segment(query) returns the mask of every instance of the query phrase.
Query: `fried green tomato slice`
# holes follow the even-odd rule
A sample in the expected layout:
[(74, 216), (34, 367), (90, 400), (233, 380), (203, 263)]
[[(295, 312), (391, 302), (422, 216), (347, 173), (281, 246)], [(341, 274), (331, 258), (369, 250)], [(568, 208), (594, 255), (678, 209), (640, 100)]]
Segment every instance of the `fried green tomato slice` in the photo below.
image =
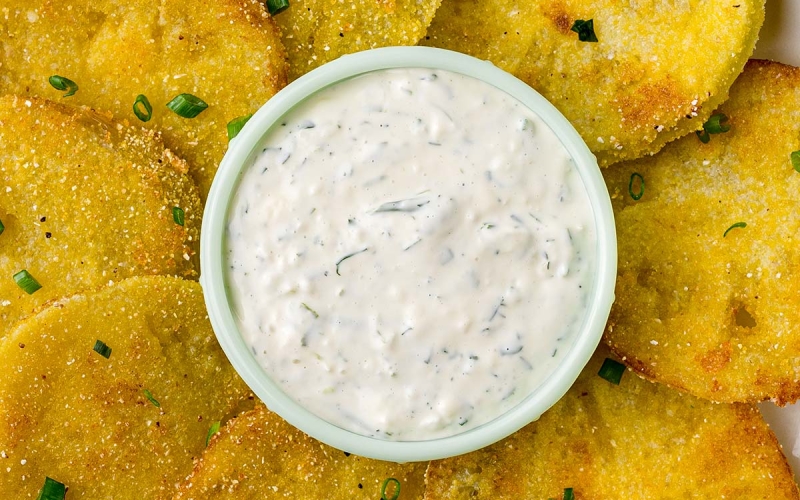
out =
[[(646, 0), (623, 2), (616, 0), (514, 0), (499, 3), (476, 0), (443, 0), (423, 44), (461, 51), (491, 62), (526, 82), (552, 102), (572, 123), (603, 165), (654, 153), (671, 141), (701, 127), (714, 108), (726, 99), (729, 88), (753, 51), (757, 36), (764, 19), (764, 0), (689, 0), (677, 2)], [(580, 41), (578, 22), (590, 20), (597, 42)]]
[[(398, 464), (359, 457), (322, 444), (293, 427), (262, 405), (258, 405), (255, 409), (232, 420), (216, 435), (191, 474), (181, 485), (175, 499), (221, 499), (324, 498), (328, 500), (372, 500), (380, 498), (383, 484), (389, 478), (395, 478), (400, 484), (400, 498), (406, 500), (422, 499), (424, 491), (424, 476), (427, 463)], [(388, 499), (393, 495), (395, 482), (387, 485)]]
[(623, 374), (620, 385), (615, 385), (597, 375), (601, 365), (610, 353), (603, 347), (598, 351), (565, 397), (538, 420), (497, 444), (463, 456), (432, 462), (427, 472), (426, 500), (484, 499), (499, 500), (567, 498), (563, 491), (571, 487), (575, 499), (592, 500), (639, 498), (679, 499), (691, 498), (798, 499), (798, 489), (777, 441), (754, 406), (744, 404), (726, 405), (714, 404), (644, 380), (631, 373)]
[[(727, 133), (710, 134), (705, 145), (694, 133), (669, 145), (655, 157), (617, 165), (604, 172), (614, 205), (617, 226), (619, 262), (616, 296), (604, 341), (634, 369), (649, 378), (705, 398), (721, 402), (774, 400), (780, 405), (800, 398), (800, 250), (796, 242), (800, 229), (800, 173), (792, 166), (792, 153), (800, 149), (800, 69), (774, 63), (751, 61), (732, 88), (731, 97), (716, 113), (721, 128), (731, 127)], [(645, 181), (644, 192), (638, 202), (632, 198), (628, 187), (637, 196), (642, 192), (636, 173)]]
[(8, 499), (35, 498), (48, 476), (69, 487), (68, 498), (154, 499), (171, 497), (177, 483), (192, 470), (192, 457), (199, 457), (205, 447), (209, 428), (215, 421), (224, 421), (245, 406), (250, 393), (221, 352), (207, 318), (200, 284), (172, 277), (136, 277), (95, 292), (59, 300), (50, 307), (20, 323), (0, 344), (3, 368), (0, 372), (0, 489)]
[[(186, 163), (164, 148), (158, 134), (112, 121), (108, 116), (35, 98), (7, 96), (0, 98), (0, 142), (4, 150), (0, 157), (0, 218), (5, 230), (0, 234), (0, 338), (17, 321), (48, 301), (133, 276), (163, 274), (195, 278), (201, 210), (197, 189), (188, 175)], [(42, 287), (19, 287), (14, 277), (24, 270)], [(183, 225), (176, 223), (176, 215), (181, 215)]]
[(282, 39), (288, 53), (289, 63), (289, 79), (293, 80), (319, 66), (343, 55), (374, 48), (401, 45), (415, 45), (424, 35), (442, 0), (361, 0), (342, 2), (323, 0), (292, 0), (288, 9), (274, 16), (282, 32)]
[[(112, 112), (115, 116), (162, 132), (167, 147), (186, 160), (204, 199), (228, 144), (226, 124), (235, 118), (253, 113), (286, 83), (285, 54), (277, 27), (259, 0), (67, 0), (55, 3), (49, 0), (0, 0), (0, 37), (3, 49), (0, 53), (0, 92), (35, 95), (60, 100), (66, 92), (53, 88), (48, 81), (53, 74), (70, 79), (78, 86), (77, 92), (64, 100)], [(184, 118), (165, 107), (173, 98), (184, 93), (192, 94), (206, 102), (209, 107), (194, 118)], [(146, 96), (152, 108), (151, 119), (142, 123), (132, 109), (139, 94)], [(138, 104), (139, 111), (146, 116), (144, 105)]]

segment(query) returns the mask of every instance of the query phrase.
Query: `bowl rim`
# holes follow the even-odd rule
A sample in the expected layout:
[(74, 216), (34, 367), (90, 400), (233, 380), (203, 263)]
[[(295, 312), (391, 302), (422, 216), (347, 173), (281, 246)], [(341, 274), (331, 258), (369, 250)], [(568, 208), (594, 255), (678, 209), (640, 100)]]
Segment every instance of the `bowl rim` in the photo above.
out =
[[(332, 447), (365, 457), (397, 462), (425, 461), (450, 457), (476, 450), (498, 441), (537, 419), (567, 392), (591, 357), (599, 343), (614, 299), (617, 261), (616, 234), (610, 198), (595, 157), (575, 129), (551, 103), (525, 83), (488, 62), (461, 53), (429, 47), (391, 47), (370, 50), (343, 56), (314, 70), (288, 85), (259, 109), (230, 144), (217, 172), (207, 199), (202, 222), (200, 247), (201, 283), (210, 321), (222, 349), (243, 380), (268, 407), (298, 429)], [(338, 427), (311, 413), (284, 393), (261, 368), (240, 334), (229, 301), (224, 268), (224, 235), (229, 206), (243, 172), (249, 164), (262, 139), (281, 118), (295, 106), (322, 89), (361, 74), (393, 68), (423, 68), (450, 71), (480, 80), (512, 96), (539, 116), (562, 143), (573, 160), (586, 189), (594, 215), (597, 235), (596, 254), (597, 272), (585, 320), (570, 349), (555, 370), (519, 404), (493, 420), (455, 436), (419, 441), (390, 441), (365, 436)]]

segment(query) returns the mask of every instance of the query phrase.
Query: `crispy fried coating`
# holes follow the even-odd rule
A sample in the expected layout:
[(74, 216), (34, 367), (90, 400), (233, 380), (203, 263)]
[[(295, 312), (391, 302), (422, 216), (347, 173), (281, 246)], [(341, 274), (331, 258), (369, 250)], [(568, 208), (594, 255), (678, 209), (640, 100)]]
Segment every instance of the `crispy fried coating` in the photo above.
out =
[[(117, 117), (163, 132), (165, 145), (187, 161), (204, 199), (228, 143), (226, 125), (232, 119), (255, 111), (284, 85), (286, 80), (285, 54), (277, 27), (259, 0), (91, 0), (69, 0), (58, 2), (47, 0), (0, 0), (0, 93), (20, 93), (58, 99), (65, 93), (49, 86), (48, 79), (53, 74), (69, 78), (79, 86), (78, 93), (66, 99), (73, 103), (110, 111)], [(180, 93), (190, 93), (204, 100), (210, 106), (194, 119), (181, 118), (164, 105)], [(138, 94), (146, 95), (153, 107), (152, 120), (141, 123), (133, 112), (133, 105)]]
[[(192, 457), (198, 457), (205, 446), (209, 425), (247, 407), (248, 389), (228, 363), (215, 338), (207, 318), (201, 289), (198, 283), (169, 277), (136, 277), (97, 292), (66, 298), (19, 324), (0, 344), (0, 358), (5, 368), (0, 371), (0, 490), (5, 498), (35, 498), (47, 475), (69, 487), (68, 498), (154, 499), (170, 497), (178, 481), (192, 470)], [(112, 349), (108, 360), (92, 349), (98, 339)]]
[(402, 45), (415, 45), (424, 35), (442, 0), (361, 0), (342, 2), (332, 2), (328, 0), (292, 0), (290, 7), (275, 17), (283, 35), (282, 39), (288, 53), (289, 63), (289, 79), (293, 80), (321, 65), (343, 55), (373, 48)]
[[(552, 102), (573, 124), (603, 165), (656, 152), (668, 142), (699, 128), (715, 107), (727, 97), (728, 90), (753, 50), (759, 29), (764, 19), (764, 0), (642, 0), (622, 2), (618, 0), (513, 0), (506, 2), (489, 2), (477, 0), (443, 0), (423, 44), (460, 51), (488, 60), (525, 81)], [(592, 19), (598, 43), (580, 42), (578, 33), (571, 30), (575, 21)]]
[[(133, 276), (159, 274), (195, 277), (201, 210), (197, 189), (188, 175), (186, 163), (164, 148), (158, 134), (111, 121), (108, 116), (40, 99), (8, 96), (0, 98), (0, 190), (0, 220), (6, 228), (0, 236), (0, 338), (17, 321), (48, 301)], [(24, 268), (42, 285), (41, 289), (30, 295), (17, 286), (12, 276)], [(175, 224), (172, 207), (180, 207), (184, 213), (184, 226)]]
[[(616, 300), (605, 335), (605, 342), (632, 367), (649, 378), (715, 401), (758, 401), (773, 397), (780, 405), (800, 398), (800, 253), (796, 240), (800, 230), (800, 175), (793, 167), (789, 156), (800, 149), (800, 69), (774, 63), (751, 61), (731, 90), (731, 98), (717, 111), (729, 117), (730, 132), (710, 136), (710, 141), (704, 145), (694, 133), (669, 145), (655, 157), (617, 165), (604, 172), (615, 210), (618, 236), (619, 260)], [(632, 173), (640, 173), (646, 184), (643, 197), (635, 202), (627, 191)], [(731, 227), (740, 221), (747, 227)]]
[(495, 445), (463, 456), (432, 462), (427, 472), (426, 500), (461, 499), (481, 499), (504, 500), (561, 498), (565, 488), (573, 488), (575, 499), (598, 500), (635, 498), (660, 499), (711, 498), (746, 499), (800, 499), (791, 472), (774, 436), (762, 419), (756, 407), (744, 404), (718, 405), (645, 381), (631, 373), (625, 373), (618, 387), (596, 375), (604, 358), (609, 354), (606, 348), (600, 348), (567, 395), (537, 421)]
[(380, 497), (382, 483), (388, 478), (396, 478), (401, 484), (400, 498), (407, 500), (422, 499), (424, 491), (424, 475), (427, 463), (398, 464), (369, 459), (345, 453), (316, 441), (290, 425), (261, 405), (233, 420), (214, 438), (191, 474), (181, 485), (175, 499), (249, 499), (296, 498), (301, 499), (324, 498), (328, 500), (372, 500)]

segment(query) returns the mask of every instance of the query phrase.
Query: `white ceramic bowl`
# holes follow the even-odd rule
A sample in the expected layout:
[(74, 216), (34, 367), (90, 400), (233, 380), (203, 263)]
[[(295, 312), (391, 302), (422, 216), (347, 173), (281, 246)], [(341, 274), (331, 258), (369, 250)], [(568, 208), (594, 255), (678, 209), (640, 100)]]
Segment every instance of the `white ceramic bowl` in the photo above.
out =
[[(536, 419), (564, 395), (588, 361), (599, 342), (612, 304), (616, 274), (616, 239), (613, 215), (608, 193), (594, 157), (572, 125), (544, 98), (520, 80), (488, 63), (459, 53), (426, 47), (393, 47), (367, 51), (342, 57), (315, 70), (292, 83), (274, 97), (259, 110), (231, 143), (216, 175), (205, 208), (201, 237), (201, 282), (211, 322), (219, 342), (234, 367), (254, 392), (270, 409), (307, 434), (333, 447), (366, 457), (399, 462), (418, 461), (450, 457), (478, 449), (500, 440)], [(550, 127), (572, 158), (585, 186), (594, 212), (597, 234), (596, 254), (597, 272), (584, 322), (560, 365), (521, 403), (496, 419), (478, 427), (450, 437), (420, 441), (390, 441), (363, 436), (328, 423), (302, 407), (280, 389), (264, 372), (240, 334), (231, 308), (224, 260), (225, 228), (230, 204), (242, 173), (252, 162), (263, 137), (293, 107), (321, 89), (361, 74), (391, 68), (425, 68), (446, 70), (481, 80), (507, 93), (531, 109)]]

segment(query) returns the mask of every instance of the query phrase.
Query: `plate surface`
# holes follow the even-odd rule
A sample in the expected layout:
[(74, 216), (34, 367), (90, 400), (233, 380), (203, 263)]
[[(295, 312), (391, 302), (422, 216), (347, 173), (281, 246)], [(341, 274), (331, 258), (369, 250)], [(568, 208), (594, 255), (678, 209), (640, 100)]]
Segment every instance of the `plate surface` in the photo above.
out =
[[(800, 0), (766, 0), (766, 20), (754, 53), (755, 58), (768, 59), (800, 67), (800, 32), (797, 28), (800, 23)], [(779, 408), (771, 403), (761, 403), (761, 410), (764, 417), (774, 431), (793, 470), (797, 481), (799, 476), (800, 468), (800, 403)]]

